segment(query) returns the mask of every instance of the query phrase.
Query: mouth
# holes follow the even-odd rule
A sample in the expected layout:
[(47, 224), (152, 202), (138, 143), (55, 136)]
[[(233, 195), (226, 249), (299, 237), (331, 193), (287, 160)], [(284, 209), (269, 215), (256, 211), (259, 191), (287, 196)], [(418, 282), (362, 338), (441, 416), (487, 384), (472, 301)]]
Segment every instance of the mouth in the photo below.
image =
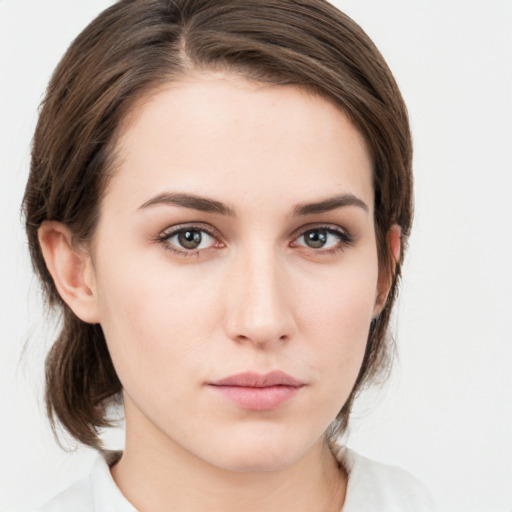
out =
[(266, 374), (260, 374), (252, 372), (241, 373), (209, 383), (208, 387), (238, 407), (243, 409), (257, 411), (268, 411), (276, 409), (292, 399), (307, 384), (281, 371), (273, 371)]

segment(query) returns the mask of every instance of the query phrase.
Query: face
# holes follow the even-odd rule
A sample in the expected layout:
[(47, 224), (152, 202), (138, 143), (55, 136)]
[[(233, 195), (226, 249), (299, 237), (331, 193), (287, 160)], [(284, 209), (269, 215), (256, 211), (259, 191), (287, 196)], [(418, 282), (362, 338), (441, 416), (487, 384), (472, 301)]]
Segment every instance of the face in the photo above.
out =
[(378, 292), (378, 262), (373, 220), (372, 164), (364, 140), (342, 112), (327, 101), (292, 87), (264, 86), (233, 75), (201, 73), (160, 89), (134, 107), (119, 141), (117, 169), (103, 197), (100, 219), (92, 246), (92, 272), (97, 311), (125, 396), (127, 430), (163, 449), (185, 453), (220, 468), (239, 471), (279, 469), (293, 464), (315, 447), (349, 395), (360, 368)]

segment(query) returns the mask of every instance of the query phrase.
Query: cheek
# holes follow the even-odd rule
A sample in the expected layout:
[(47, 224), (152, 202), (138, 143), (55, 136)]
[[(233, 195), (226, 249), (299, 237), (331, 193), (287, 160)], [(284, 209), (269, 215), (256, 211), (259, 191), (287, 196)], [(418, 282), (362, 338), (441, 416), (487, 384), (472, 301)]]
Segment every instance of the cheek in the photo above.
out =
[(316, 356), (319, 367), (332, 372), (332, 381), (336, 387), (340, 385), (340, 378), (345, 386), (352, 385), (356, 378), (365, 352), (369, 329), (374, 311), (378, 279), (377, 258), (370, 253), (367, 258), (368, 262), (364, 264), (365, 257), (351, 265), (342, 266), (326, 278), (322, 279), (320, 287), (317, 276), (308, 283), (304, 283), (304, 288), (310, 291), (307, 293), (297, 292), (303, 299), (300, 312), (297, 316), (300, 322), (299, 329), (317, 349)]
[(125, 264), (110, 265), (106, 257), (103, 263), (97, 271), (99, 285), (98, 289), (101, 314), (101, 323), (116, 370), (125, 388), (130, 388), (130, 382), (147, 378), (146, 382), (157, 382), (159, 388), (165, 389), (180, 375), (190, 371), (191, 362), (204, 358), (204, 347), (210, 338), (220, 315), (218, 311), (219, 303), (214, 296), (215, 286), (202, 280), (190, 279), (186, 271), (172, 270), (169, 265), (147, 264), (132, 264), (125, 260)]
[(376, 251), (368, 250), (350, 254), (343, 262), (321, 274), (311, 274), (307, 280), (303, 279), (304, 289), (298, 292), (304, 299), (304, 313), (300, 316), (308, 323), (316, 323), (318, 329), (338, 330), (343, 338), (351, 338), (362, 329), (365, 330), (371, 320), (377, 295), (378, 271)]

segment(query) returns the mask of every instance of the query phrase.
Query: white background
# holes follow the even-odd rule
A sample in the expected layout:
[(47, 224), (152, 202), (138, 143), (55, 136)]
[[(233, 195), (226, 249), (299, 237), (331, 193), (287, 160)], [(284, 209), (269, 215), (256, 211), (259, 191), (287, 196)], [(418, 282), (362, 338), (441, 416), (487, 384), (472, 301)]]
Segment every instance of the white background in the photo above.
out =
[[(386, 390), (363, 397), (354, 416), (348, 443), (364, 455), (407, 468), (430, 488), (441, 512), (512, 512), (512, 109), (512, 0), (340, 0), (335, 3), (361, 24), (384, 54), (396, 76), (410, 110), (415, 143), (416, 219), (405, 271), (398, 320), (399, 360)], [(94, 453), (80, 448), (69, 455), (56, 446), (45, 420), (42, 404), (43, 360), (49, 341), (49, 322), (41, 312), (37, 282), (32, 278), (19, 212), (28, 166), (28, 154), (38, 106), (49, 75), (73, 37), (102, 9), (112, 2), (104, 0), (0, 0), (0, 286), (0, 504), (25, 511), (87, 472)]]

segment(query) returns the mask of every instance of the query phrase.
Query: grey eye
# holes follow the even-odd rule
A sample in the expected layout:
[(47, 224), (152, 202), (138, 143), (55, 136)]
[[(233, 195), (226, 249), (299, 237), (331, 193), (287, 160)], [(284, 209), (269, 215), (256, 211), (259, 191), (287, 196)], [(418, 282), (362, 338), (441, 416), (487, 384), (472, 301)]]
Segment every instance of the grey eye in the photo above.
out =
[(183, 230), (177, 234), (177, 240), (179, 244), (184, 248), (189, 249), (195, 249), (200, 246), (203, 237), (201, 231), (195, 230)]
[(328, 238), (328, 234), (327, 230), (321, 229), (311, 230), (306, 232), (303, 236), (305, 244), (306, 245), (311, 248), (322, 248), (327, 242)]
[(312, 249), (332, 249), (342, 245), (345, 240), (344, 234), (336, 230), (329, 228), (321, 228), (310, 229), (304, 232), (295, 240), (295, 244)]
[(177, 250), (188, 251), (201, 250), (209, 248), (215, 244), (216, 239), (205, 230), (196, 228), (182, 228), (164, 237), (164, 241), (168, 244), (175, 247)]

